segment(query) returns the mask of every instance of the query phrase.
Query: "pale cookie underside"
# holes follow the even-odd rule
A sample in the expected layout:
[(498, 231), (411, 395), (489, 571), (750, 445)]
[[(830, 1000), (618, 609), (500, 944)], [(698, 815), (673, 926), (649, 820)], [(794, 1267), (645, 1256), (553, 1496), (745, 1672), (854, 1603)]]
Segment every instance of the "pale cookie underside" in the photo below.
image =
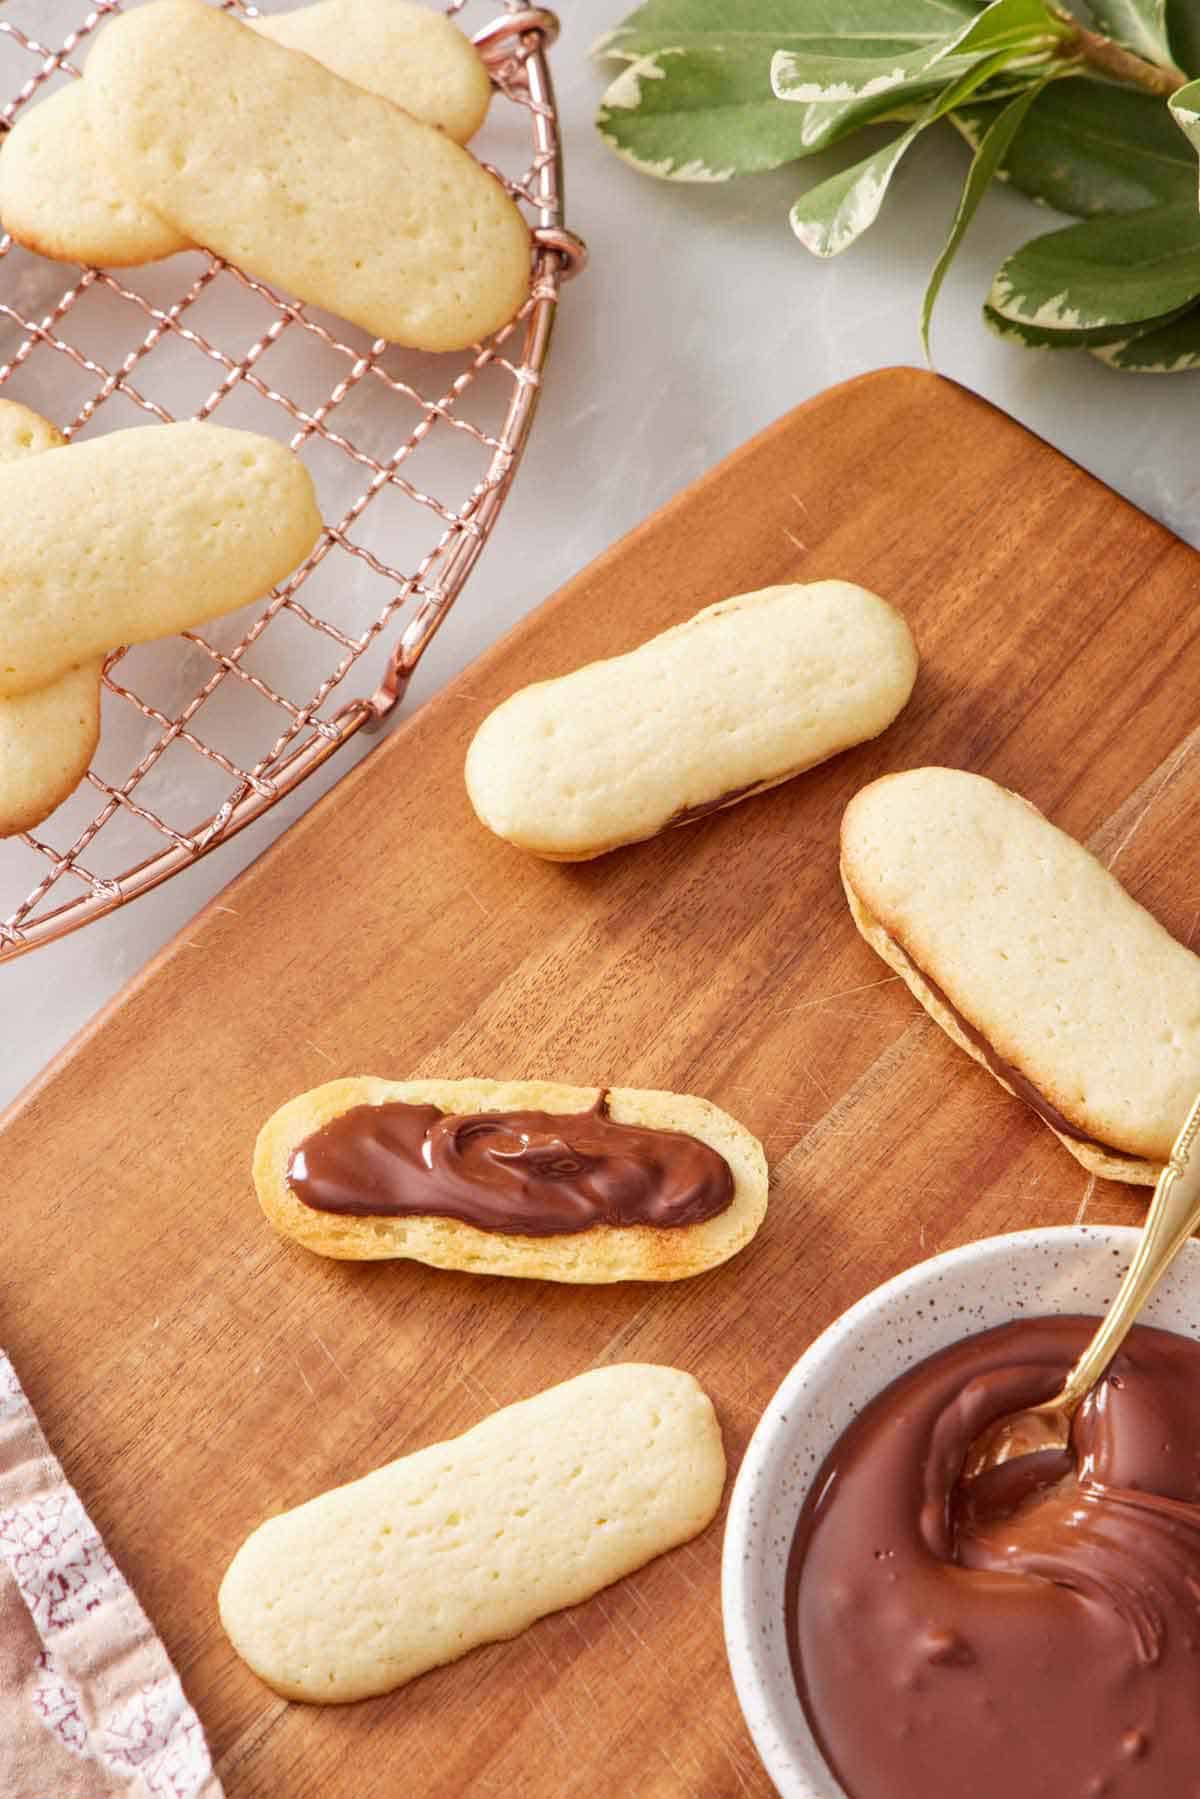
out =
[(619, 1364), (592, 1371), (493, 1414), (462, 1436), (419, 1451), (266, 1522), (240, 1547), (218, 1595), (222, 1622), (237, 1652), (264, 1681), (287, 1698), (340, 1704), (385, 1692), (484, 1643), (511, 1638), (546, 1614), (580, 1602), (706, 1528), (719, 1506), (726, 1471), (720, 1431), (711, 1403), (690, 1375), (666, 1366)]
[(601, 1090), (543, 1082), (501, 1082), (482, 1080), (392, 1082), (368, 1076), (329, 1082), (286, 1103), (262, 1127), (255, 1149), (254, 1179), (262, 1209), (276, 1230), (320, 1255), (353, 1260), (406, 1258), (438, 1267), (478, 1273), (591, 1284), (628, 1280), (670, 1281), (686, 1278), (723, 1263), (747, 1244), (760, 1225), (767, 1203), (767, 1169), (761, 1146), (738, 1122), (703, 1098), (655, 1091), (609, 1089), (609, 1111), (614, 1120), (685, 1132), (711, 1145), (727, 1160), (735, 1180), (734, 1198), (727, 1210), (697, 1225), (605, 1227), (551, 1237), (520, 1236), (485, 1230), (445, 1217), (363, 1218), (323, 1213), (300, 1202), (285, 1180), (293, 1150), (324, 1123), (355, 1106), (396, 1100), (437, 1106), (446, 1113), (529, 1109), (568, 1113), (590, 1109)]
[[(22, 113), (0, 151), (0, 220), (17, 241), (50, 259), (113, 267), (136, 266), (195, 247), (187, 237), (145, 204), (129, 185), (102, 112), (94, 123), (86, 98), (86, 83), (74, 82)], [(486, 69), (470, 42), (445, 16), (400, 0), (321, 0), (293, 11), (249, 21), (250, 28), (311, 57), (360, 88), (385, 98), (461, 143), (475, 133), (487, 111), (492, 87)]]
[(467, 753), (466, 780), (471, 802), (484, 825), (520, 847), (553, 861), (587, 859), (775, 786), (887, 728), (906, 702), (915, 680), (918, 659), (908, 626), (888, 603), (850, 583), (830, 581), (770, 588), (719, 602), (627, 653), (520, 690), (484, 719)]
[[(103, 659), (97, 659), (28, 694), (0, 700), (0, 838), (32, 829), (52, 813), (83, 779), (97, 747), (100, 724), (100, 675)], [(0, 464), (7, 464), (65, 446), (66, 439), (48, 420), (16, 402), (0, 399)]]
[(29, 692), (116, 645), (169, 635), (262, 597), (311, 550), (322, 528), (311, 480), (299, 459), (275, 440), (206, 423), (149, 426), (123, 431), (55, 452), (51, 481), (36, 457), (0, 466), (0, 696)]
[[(84, 87), (94, 123), (103, 117), (130, 190), (194, 242), (235, 264), (386, 339), (428, 350), (462, 349), (511, 320), (528, 295), (532, 271), (528, 226), (500, 183), (449, 137), (197, 0), (159, 0), (107, 24), (90, 55)], [(212, 103), (218, 90), (230, 103)]]
[[(923, 1008), (953, 1042), (975, 1060), (1008, 1092), (1019, 1099), (1015, 1089), (991, 1067), (979, 1048), (962, 1030), (952, 1011), (933, 993), (903, 949), (870, 914), (853, 890), (843, 865), (842, 879), (850, 909), (858, 930), (873, 949), (904, 981)], [(1065, 1148), (1091, 1173), (1100, 1178), (1152, 1186), (1158, 1178), (1160, 1166), (1141, 1159), (1110, 1154), (1096, 1145), (1081, 1141), (1049, 1126)]]

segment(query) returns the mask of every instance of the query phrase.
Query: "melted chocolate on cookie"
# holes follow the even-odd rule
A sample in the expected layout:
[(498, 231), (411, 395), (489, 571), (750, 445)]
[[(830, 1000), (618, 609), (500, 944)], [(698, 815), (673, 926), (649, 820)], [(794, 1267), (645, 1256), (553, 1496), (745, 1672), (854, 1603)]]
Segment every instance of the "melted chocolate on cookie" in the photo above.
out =
[(585, 1231), (601, 1225), (679, 1227), (700, 1223), (729, 1208), (735, 1187), (730, 1166), (714, 1148), (685, 1133), (617, 1122), (609, 1117), (605, 1092), (588, 1112), (568, 1114), (525, 1111), (454, 1115), (433, 1106), (396, 1101), (355, 1107), (328, 1122), (299, 1145), (288, 1163), (287, 1182), (299, 1201), (316, 1210), (355, 1216), (445, 1216), (488, 1230), (539, 1237)]

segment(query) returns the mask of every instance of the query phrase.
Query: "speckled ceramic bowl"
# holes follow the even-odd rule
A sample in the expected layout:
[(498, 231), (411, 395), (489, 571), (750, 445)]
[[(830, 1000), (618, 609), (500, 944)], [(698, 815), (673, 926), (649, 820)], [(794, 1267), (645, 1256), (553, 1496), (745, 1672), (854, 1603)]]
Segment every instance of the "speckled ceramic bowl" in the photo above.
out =
[[(795, 1365), (769, 1403), (749, 1444), (732, 1495), (724, 1542), (722, 1585), (726, 1645), (738, 1697), (761, 1758), (783, 1799), (844, 1799), (809, 1731), (792, 1679), (784, 1628), (784, 1575), (798, 1514), (814, 1474), (854, 1415), (877, 1393), (914, 1364), (960, 1338), (1017, 1317), (1069, 1313), (1100, 1314), (1109, 1304), (1139, 1233), (1118, 1227), (1061, 1227), (1023, 1232), (970, 1244), (919, 1264), (866, 1296), (823, 1333)], [(1191, 1241), (1143, 1313), (1146, 1322), (1200, 1339), (1200, 1242)]]

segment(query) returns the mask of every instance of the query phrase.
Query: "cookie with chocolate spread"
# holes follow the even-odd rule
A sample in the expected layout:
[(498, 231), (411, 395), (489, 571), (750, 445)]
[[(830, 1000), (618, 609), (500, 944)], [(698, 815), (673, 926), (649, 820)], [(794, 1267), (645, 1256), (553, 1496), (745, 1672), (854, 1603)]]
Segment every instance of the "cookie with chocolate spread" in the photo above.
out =
[(424, 1448), (270, 1519), (251, 1534), (234, 1557), (219, 1590), (220, 1617), (236, 1651), (268, 1686), (290, 1699), (326, 1704), (349, 1702), (388, 1691), (485, 1643), (511, 1638), (553, 1611), (581, 1602), (706, 1528), (720, 1504), (726, 1470), (720, 1428), (711, 1402), (692, 1376), (672, 1367), (632, 1363), (598, 1368), (492, 1413), (461, 1436)]
[(486, 717), (468, 749), (465, 771), (468, 794), (480, 820), (497, 835), (548, 860), (582, 860), (692, 821), (773, 786), (885, 730), (909, 699), (919, 664), (906, 621), (883, 599), (852, 583), (831, 581), (776, 586), (719, 601), (633, 650), (519, 690)]
[(262, 1208), (275, 1229), (321, 1255), (354, 1260), (409, 1258), (442, 1268), (580, 1283), (681, 1279), (719, 1265), (745, 1246), (760, 1225), (767, 1203), (767, 1169), (761, 1146), (740, 1124), (703, 1098), (658, 1091), (582, 1088), (538, 1081), (392, 1081), (361, 1077), (331, 1082), (289, 1101), (262, 1127), (254, 1155), (254, 1180)]
[(929, 767), (884, 777), (860, 791), (845, 810), (841, 833), (842, 878), (857, 927), (950, 1037), (1035, 1110), (1086, 1169), (1107, 1178), (1152, 1185), (1200, 1085), (1200, 959), (1171, 936), (1089, 852), (1018, 795), (967, 771)]

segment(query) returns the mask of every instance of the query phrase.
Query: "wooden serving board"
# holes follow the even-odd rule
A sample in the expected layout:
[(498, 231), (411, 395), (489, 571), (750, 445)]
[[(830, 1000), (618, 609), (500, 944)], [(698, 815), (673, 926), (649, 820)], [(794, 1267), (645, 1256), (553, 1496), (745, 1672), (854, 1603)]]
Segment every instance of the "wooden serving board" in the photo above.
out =
[[(890, 370), (822, 395), (761, 435), (594, 564), (415, 716), (213, 903), (15, 1107), (0, 1138), (5, 1197), (0, 1333), (59, 1456), (166, 1641), (208, 1731), (230, 1799), (458, 1799), (462, 1794), (710, 1799), (771, 1793), (739, 1714), (723, 1654), (718, 1585), (721, 1527), (583, 1605), (374, 1702), (320, 1711), (275, 1699), (230, 1652), (215, 1615), (216, 1585), (237, 1544), (264, 1517), (597, 1363), (646, 1358), (693, 1370), (716, 1401), (733, 1470), (766, 1399), (807, 1344), (846, 1304), (922, 1256), (992, 1232), (1077, 1219), (1135, 1222), (1145, 1193), (1091, 1182), (1046, 1129), (948, 1042), (854, 932), (837, 880), (836, 828), (849, 795), (881, 772), (934, 761), (961, 764), (1016, 788), (1101, 853), (1180, 938), (1195, 938), (1200, 908), (1193, 871), (1200, 834), (1200, 558), (981, 400), (933, 376)], [(568, 1287), (324, 1261), (275, 1240), (254, 1203), (248, 1164), (257, 1126), (284, 1098), (330, 1077), (357, 1072), (554, 1078), (675, 1088), (709, 1095), (762, 1137), (772, 1165), (772, 1205), (758, 1239), (729, 1266), (677, 1286)], [(720, 596), (792, 578), (849, 577), (890, 596), (913, 622), (923, 662), (913, 701), (885, 737), (744, 805), (587, 866), (545, 865), (492, 838), (472, 818), (460, 779), (464, 747), (483, 713), (518, 685), (628, 647)]]

